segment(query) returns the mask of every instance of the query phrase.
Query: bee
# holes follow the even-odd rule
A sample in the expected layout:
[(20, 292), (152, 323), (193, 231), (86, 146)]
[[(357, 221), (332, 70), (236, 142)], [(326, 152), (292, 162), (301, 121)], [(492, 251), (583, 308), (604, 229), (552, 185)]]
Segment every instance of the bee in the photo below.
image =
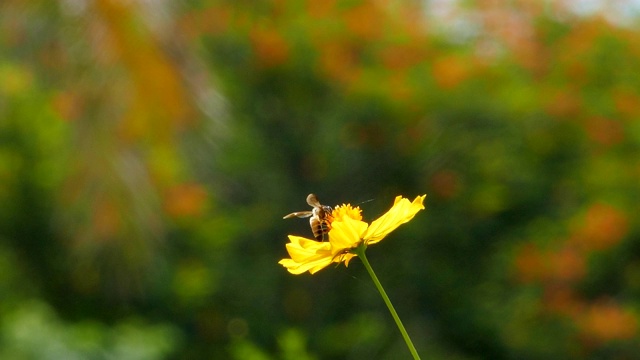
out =
[(324, 240), (324, 235), (328, 233), (331, 228), (330, 224), (333, 220), (332, 213), (333, 209), (329, 206), (323, 205), (319, 202), (315, 194), (309, 194), (306, 200), (309, 205), (314, 208), (310, 211), (306, 211), (294, 212), (283, 217), (283, 219), (287, 219), (295, 217), (303, 218), (310, 217), (310, 226), (316, 240)]

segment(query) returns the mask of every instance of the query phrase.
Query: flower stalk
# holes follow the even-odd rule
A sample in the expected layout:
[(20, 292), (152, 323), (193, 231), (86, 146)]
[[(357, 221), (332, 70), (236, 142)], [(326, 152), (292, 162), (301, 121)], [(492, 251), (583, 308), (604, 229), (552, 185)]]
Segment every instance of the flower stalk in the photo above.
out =
[(361, 260), (368, 272), (389, 310), (397, 326), (402, 335), (409, 350), (415, 360), (419, 360), (420, 358), (415, 347), (408, 334), (402, 322), (389, 298), (372, 268), (365, 254), (366, 244), (365, 243), (353, 250)]

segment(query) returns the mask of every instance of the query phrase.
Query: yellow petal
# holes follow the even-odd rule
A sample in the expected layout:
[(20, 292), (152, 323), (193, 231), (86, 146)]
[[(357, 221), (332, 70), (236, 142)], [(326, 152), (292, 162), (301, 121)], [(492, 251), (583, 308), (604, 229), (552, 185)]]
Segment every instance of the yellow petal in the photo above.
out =
[(349, 249), (355, 248), (362, 240), (362, 234), (366, 231), (368, 224), (364, 222), (347, 217), (344, 217), (342, 221), (336, 221), (332, 223), (332, 228), (329, 234), (329, 242), (331, 245), (331, 250), (332, 256), (338, 255)]
[(289, 235), (290, 243), (286, 244), (286, 247), (291, 259), (283, 259), (278, 263), (286, 267), (291, 274), (300, 274), (306, 271), (314, 273), (325, 267), (331, 263), (333, 259), (331, 252), (331, 246), (329, 242), (320, 242), (296, 236)]
[(317, 261), (312, 268), (308, 269), (310, 274), (314, 274), (319, 271), (331, 264), (333, 260), (327, 257)]
[(298, 263), (290, 259), (283, 259), (279, 261), (279, 264), (283, 265), (290, 273), (295, 274), (301, 274), (308, 271), (312, 274), (322, 269), (332, 263), (331, 257), (328, 256), (314, 260), (302, 263)]
[(291, 259), (299, 263), (309, 261), (310, 258), (319, 256), (323, 256), (323, 252), (330, 254), (331, 245), (327, 242), (321, 242), (297, 236), (289, 235), (290, 243), (286, 244), (286, 247)]
[(373, 244), (378, 242), (399, 226), (407, 222), (413, 218), (418, 211), (424, 209), (423, 202), (426, 196), (426, 195), (415, 197), (414, 202), (411, 202), (407, 199), (400, 196), (396, 197), (394, 204), (390, 210), (379, 218), (372, 222), (363, 236), (367, 244)]
[(339, 257), (338, 256), (339, 261), (343, 261), (344, 262), (346, 267), (348, 267), (348, 265), (351, 259), (357, 256), (356, 254), (350, 253), (346, 253)]

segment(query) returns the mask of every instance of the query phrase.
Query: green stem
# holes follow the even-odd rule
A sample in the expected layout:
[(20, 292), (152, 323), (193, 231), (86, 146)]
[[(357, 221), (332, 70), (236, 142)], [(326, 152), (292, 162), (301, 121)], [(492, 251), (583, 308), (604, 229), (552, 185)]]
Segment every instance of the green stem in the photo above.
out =
[(357, 248), (355, 252), (361, 259), (364, 265), (372, 279), (376, 287), (380, 293), (399, 329), (412, 355), (415, 360), (419, 360), (420, 358), (408, 334), (401, 321), (390, 300), (373, 270), (365, 255), (366, 245), (362, 245)]

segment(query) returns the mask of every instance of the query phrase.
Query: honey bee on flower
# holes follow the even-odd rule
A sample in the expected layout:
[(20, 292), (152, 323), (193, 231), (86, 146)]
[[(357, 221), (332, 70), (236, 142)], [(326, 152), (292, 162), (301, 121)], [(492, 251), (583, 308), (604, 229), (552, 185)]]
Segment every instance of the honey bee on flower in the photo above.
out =
[(366, 246), (374, 244), (380, 241), (399, 226), (411, 220), (417, 212), (424, 209), (423, 202), (426, 195), (416, 197), (413, 201), (398, 195), (391, 209), (370, 224), (362, 221), (361, 209), (347, 204), (335, 207), (330, 214), (332, 220), (328, 232), (329, 241), (318, 241), (293, 235), (289, 235), (290, 242), (285, 245), (291, 258), (281, 260), (279, 264), (283, 265), (291, 274), (300, 274), (308, 271), (313, 274), (334, 262), (344, 262), (346, 266), (353, 257), (357, 256), (355, 250), (360, 246)]

